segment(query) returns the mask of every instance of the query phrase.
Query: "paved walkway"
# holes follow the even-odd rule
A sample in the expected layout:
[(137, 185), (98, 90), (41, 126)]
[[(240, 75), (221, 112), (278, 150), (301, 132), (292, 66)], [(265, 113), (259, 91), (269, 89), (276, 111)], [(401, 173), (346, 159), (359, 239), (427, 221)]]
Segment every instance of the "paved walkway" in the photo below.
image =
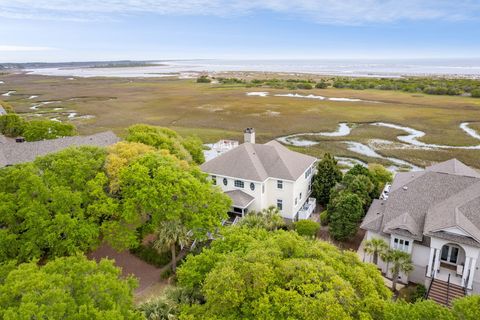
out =
[[(102, 244), (98, 249), (88, 254), (88, 258), (99, 261), (103, 258), (113, 259), (116, 265), (121, 268), (123, 276), (133, 275), (139, 280), (139, 287), (135, 290), (135, 294), (138, 295), (150, 287), (160, 282), (161, 280), (161, 274), (170, 267), (170, 263), (163, 267), (159, 268), (149, 264), (132, 254), (127, 250), (120, 252), (105, 244)], [(177, 257), (177, 261), (181, 260), (187, 254), (183, 250)]]

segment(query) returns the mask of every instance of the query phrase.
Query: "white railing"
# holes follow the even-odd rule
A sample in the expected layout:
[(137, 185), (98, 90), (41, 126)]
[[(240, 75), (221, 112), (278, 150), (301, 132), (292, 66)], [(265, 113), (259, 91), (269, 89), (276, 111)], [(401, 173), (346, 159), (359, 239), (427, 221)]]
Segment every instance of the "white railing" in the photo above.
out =
[(300, 210), (298, 212), (298, 219), (302, 220), (303, 219), (308, 219), (310, 216), (314, 211), (316, 207), (316, 199), (314, 198), (308, 198), (308, 199), (304, 204)]
[(232, 221), (232, 225), (234, 225), (238, 223), (241, 219), (241, 217), (240, 216), (236, 216), (233, 222)]

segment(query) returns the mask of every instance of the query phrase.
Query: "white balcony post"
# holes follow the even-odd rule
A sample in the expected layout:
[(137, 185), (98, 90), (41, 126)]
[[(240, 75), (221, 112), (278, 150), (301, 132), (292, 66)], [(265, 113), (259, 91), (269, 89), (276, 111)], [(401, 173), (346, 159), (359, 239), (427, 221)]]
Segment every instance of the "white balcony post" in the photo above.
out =
[(432, 275), (433, 279), (434, 277), (435, 279), (438, 272), (440, 265), (440, 254), (441, 250), (439, 249), (435, 249), (435, 257), (434, 270)]
[(467, 286), (466, 279), (468, 275), (470, 267), (470, 262), (471, 258), (470, 257), (466, 257), (464, 266), (463, 271), (462, 277), (462, 281), (461, 283), (463, 287), (465, 287)]
[(432, 271), (433, 267), (434, 259), (435, 248), (431, 247), (430, 249), (430, 253), (428, 265), (427, 272), (426, 276), (429, 277), (433, 276), (432, 275)]
[(471, 265), (468, 284), (467, 288), (470, 289), (472, 289), (473, 282), (477, 259), (473, 258), (472, 257), (471, 264)]

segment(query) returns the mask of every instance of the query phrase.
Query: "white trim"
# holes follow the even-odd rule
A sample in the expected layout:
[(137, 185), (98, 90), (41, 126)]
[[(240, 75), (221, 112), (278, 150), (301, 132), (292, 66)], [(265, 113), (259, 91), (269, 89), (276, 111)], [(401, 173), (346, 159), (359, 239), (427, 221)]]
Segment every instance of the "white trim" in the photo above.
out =
[(319, 159), (315, 159), (307, 168), (307, 169), (303, 171), (301, 175), (300, 175), (294, 180), (287, 179), (278, 177), (268, 177), (264, 180), (263, 181), (257, 180), (253, 180), (242, 178), (230, 176), (222, 174), (209, 172), (201, 170), (205, 173), (211, 176), (212, 175), (224, 177), (232, 179), (240, 179), (251, 182), (264, 183), (271, 179), (280, 180), (291, 182), (296, 182), (300, 177), (304, 177), (306, 171), (310, 168), (312, 168), (312, 172), (311, 176), (315, 174), (315, 169), (311, 166), (314, 165), (318, 160)]

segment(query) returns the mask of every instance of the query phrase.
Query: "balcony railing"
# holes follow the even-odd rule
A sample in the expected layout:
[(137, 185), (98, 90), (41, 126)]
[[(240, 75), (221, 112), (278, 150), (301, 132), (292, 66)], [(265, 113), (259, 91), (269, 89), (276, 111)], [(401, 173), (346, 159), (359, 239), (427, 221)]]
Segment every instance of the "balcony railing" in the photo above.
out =
[(316, 205), (316, 199), (314, 198), (308, 198), (308, 199), (304, 204), (300, 210), (298, 212), (298, 219), (308, 219), (313, 212), (315, 211)]

